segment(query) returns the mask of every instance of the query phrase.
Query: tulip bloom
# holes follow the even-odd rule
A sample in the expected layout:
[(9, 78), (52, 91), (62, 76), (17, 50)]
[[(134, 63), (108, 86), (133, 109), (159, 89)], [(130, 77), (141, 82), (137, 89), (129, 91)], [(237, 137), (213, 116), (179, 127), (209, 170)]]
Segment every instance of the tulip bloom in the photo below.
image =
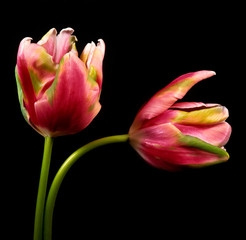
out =
[(142, 108), (138, 113), (130, 129), (129, 133), (130, 143), (139, 154), (150, 164), (158, 168), (173, 171), (178, 170), (185, 166), (194, 167), (199, 167), (214, 164), (228, 160), (229, 156), (223, 146), (228, 142), (231, 132), (231, 126), (225, 121), (229, 115), (226, 107), (216, 104), (206, 104), (199, 102), (184, 102), (176, 103), (177, 99), (182, 99), (192, 86), (202, 80), (215, 75), (214, 71), (199, 71), (186, 74), (179, 77), (153, 96)]
[(24, 38), (20, 44), (17, 57), (16, 76), (17, 85), (20, 104), (23, 115), (27, 122), (37, 131), (42, 135), (52, 137), (77, 133), (89, 125), (92, 120), (93, 120), (100, 110), (101, 106), (99, 102), (102, 84), (102, 66), (105, 50), (105, 45), (102, 39), (96, 46), (93, 42), (87, 44), (79, 59), (75, 44), (77, 40), (72, 34), (74, 29), (69, 28), (63, 29), (57, 36), (57, 31), (53, 28), (36, 44), (31, 42), (32, 38)]

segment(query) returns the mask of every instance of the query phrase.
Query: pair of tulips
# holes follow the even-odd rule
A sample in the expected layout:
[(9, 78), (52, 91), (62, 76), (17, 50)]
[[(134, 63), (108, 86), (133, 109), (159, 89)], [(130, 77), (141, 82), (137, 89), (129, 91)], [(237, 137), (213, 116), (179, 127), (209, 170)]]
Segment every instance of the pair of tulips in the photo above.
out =
[[(88, 126), (100, 111), (101, 107), (99, 100), (101, 92), (103, 75), (102, 68), (105, 51), (105, 42), (100, 39), (96, 46), (93, 42), (87, 44), (79, 57), (75, 43), (78, 39), (73, 35), (73, 29), (69, 28), (63, 29), (57, 36), (57, 31), (53, 28), (36, 44), (31, 42), (32, 38), (24, 38), (20, 44), (17, 57), (16, 78), (21, 111), (27, 122), (38, 132), (44, 136), (55, 137), (79, 132)], [(173, 171), (178, 170), (184, 166), (197, 167), (210, 165), (228, 160), (229, 156), (224, 147), (229, 139), (231, 132), (231, 126), (225, 121), (228, 116), (228, 111), (225, 107), (218, 104), (206, 104), (199, 102), (177, 102), (177, 100), (182, 99), (193, 85), (216, 74), (212, 71), (197, 71), (180, 76), (154, 95), (138, 112), (128, 133), (130, 142), (134, 149), (149, 163), (158, 168)]]

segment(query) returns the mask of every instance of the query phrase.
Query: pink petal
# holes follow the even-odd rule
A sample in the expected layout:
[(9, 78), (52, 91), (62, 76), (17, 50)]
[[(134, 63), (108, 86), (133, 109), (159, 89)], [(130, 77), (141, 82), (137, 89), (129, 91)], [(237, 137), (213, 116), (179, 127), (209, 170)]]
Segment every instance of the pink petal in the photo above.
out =
[(200, 81), (216, 74), (212, 71), (207, 71), (203, 70), (205, 71), (201, 71), (184, 74), (173, 81), (164, 88), (158, 92), (148, 101), (146, 105), (144, 105), (137, 115), (133, 124), (133, 128), (139, 128), (143, 121), (151, 119), (161, 114), (175, 103), (178, 99), (182, 99), (192, 86), (193, 86)]
[(152, 151), (156, 148), (173, 148), (173, 146), (177, 144), (179, 138), (180, 132), (176, 127), (169, 123), (161, 125), (149, 127), (149, 128), (142, 129), (132, 134), (129, 134), (130, 138), (130, 143), (134, 149), (138, 152), (141, 157), (150, 164), (155, 167), (163, 169), (170, 171), (174, 171), (180, 169), (172, 163), (170, 163), (160, 158), (157, 153)]
[(25, 101), (30, 103), (31, 102), (33, 103), (36, 99), (36, 98), (32, 84), (31, 78), (29, 73), (28, 68), (27, 60), (25, 54), (26, 50), (30, 47), (32, 38), (24, 38), (21, 42), (19, 46), (17, 57), (17, 72), (19, 77), (20, 83), (24, 96), (23, 96)]
[(170, 171), (179, 170), (184, 167), (199, 167), (211, 165), (219, 163), (227, 160), (229, 158), (226, 156), (221, 156), (195, 148), (183, 147), (163, 148), (159, 149), (155, 147), (147, 145), (144, 145), (141, 150), (142, 152), (141, 156), (146, 156), (149, 158), (144, 160), (148, 161), (152, 165), (158, 168), (164, 169)]
[(54, 59), (54, 60), (55, 63), (59, 63), (63, 56), (67, 53), (72, 50), (74, 44), (77, 39), (76, 37), (71, 34), (75, 31), (71, 28), (66, 28), (61, 31), (57, 37), (57, 48), (56, 55)]
[(179, 103), (175, 103), (169, 108), (174, 109), (175, 109), (187, 111), (191, 111), (200, 109), (209, 108), (215, 107), (219, 105), (220, 104), (216, 104), (212, 103), (207, 104), (200, 102), (177, 102)]
[(102, 85), (103, 75), (102, 66), (105, 53), (105, 44), (103, 40), (99, 38), (98, 42), (97, 47), (94, 42), (90, 43), (87, 44), (82, 53), (80, 57), (82, 61), (86, 64), (87, 68), (88, 69), (89, 69), (91, 65), (96, 69), (97, 73), (97, 83), (99, 84), (100, 90)]
[(52, 84), (56, 74), (57, 66), (52, 60), (52, 56), (48, 54), (44, 48), (37, 44), (33, 44), (28, 45), (30, 46), (25, 50), (25, 57), (29, 73), (37, 100), (42, 97), (42, 95), (46, 89), (50, 87), (51, 83)]
[(96, 46), (94, 42), (92, 40), (92, 42), (87, 44), (84, 49), (80, 57), (82, 61), (86, 64), (87, 69), (89, 69), (92, 56), (93, 56)]
[(102, 71), (103, 65), (103, 61), (105, 53), (105, 44), (103, 40), (99, 38), (97, 46), (92, 57), (90, 61), (90, 65), (91, 65), (96, 69), (97, 73), (97, 82), (100, 88), (101, 89), (103, 78), (103, 69)]
[(157, 168), (172, 172), (178, 171), (182, 169), (182, 166), (176, 165), (172, 163), (166, 161), (157, 156), (153, 155), (153, 152), (151, 151), (146, 151), (146, 149), (144, 150), (137, 150), (138, 154), (148, 163), (152, 166), (156, 168)]
[(88, 74), (84, 64), (77, 56), (72, 53), (67, 53), (61, 61), (56, 78), (52, 86), (46, 92), (43, 98), (35, 103), (35, 108), (37, 116), (39, 122), (39, 126), (42, 130), (44, 135), (54, 136), (58, 136), (77, 133), (86, 127), (94, 118), (100, 110), (101, 106), (99, 102), (99, 95), (100, 93), (98, 85), (92, 84), (87, 79)]
[(206, 104), (202, 103), (190, 102), (185, 103), (181, 102), (182, 103), (177, 103), (173, 104), (170, 108), (158, 116), (154, 118), (147, 121), (144, 121), (141, 127), (144, 128), (150, 126), (162, 124), (170, 122), (179, 124), (194, 125), (207, 125), (216, 124), (225, 121), (229, 115), (227, 108), (218, 104)]
[(225, 145), (228, 141), (230, 137), (231, 133), (231, 127), (227, 122), (224, 122), (213, 125), (209, 125), (203, 126), (204, 125), (197, 126), (187, 125), (177, 124), (173, 124), (185, 135), (190, 135), (198, 138), (206, 142), (216, 146), (221, 147)]
[(55, 28), (52, 28), (47, 34), (43, 36), (43, 38), (36, 44), (38, 44), (45, 48), (47, 53), (53, 57), (53, 62), (56, 55), (57, 42), (56, 38), (57, 32)]
[(129, 133), (130, 137), (130, 142), (132, 146), (136, 149), (138, 149), (139, 148), (141, 144), (146, 143), (150, 145), (160, 146), (171, 147), (177, 144), (182, 133), (175, 126), (170, 123), (165, 123), (167, 124), (163, 124), (154, 126), (147, 127), (139, 130), (132, 133)]
[[(129, 135), (130, 137), (130, 142), (134, 149), (148, 162), (152, 165), (156, 167), (168, 170), (178, 170), (185, 166), (197, 166), (202, 166), (214, 164), (227, 160), (229, 156), (226, 152), (219, 148), (205, 142), (201, 139), (187, 135), (184, 135), (180, 130), (170, 123), (165, 124), (141, 129)], [(221, 128), (228, 129), (228, 125), (223, 125), (225, 126), (220, 126)], [(223, 138), (224, 143), (227, 139), (228, 136)]]
[(28, 66), (28, 62), (26, 57), (26, 53), (32, 44), (31, 43), (32, 38), (24, 38), (21, 42), (19, 46), (17, 57), (17, 70), (18, 78), (23, 94), (24, 107), (27, 111), (29, 115), (29, 117), (28, 121), (30, 122), (30, 117), (32, 122), (34, 124), (37, 122), (34, 107), (34, 103), (37, 99), (32, 82), (31, 75), (30, 77)]

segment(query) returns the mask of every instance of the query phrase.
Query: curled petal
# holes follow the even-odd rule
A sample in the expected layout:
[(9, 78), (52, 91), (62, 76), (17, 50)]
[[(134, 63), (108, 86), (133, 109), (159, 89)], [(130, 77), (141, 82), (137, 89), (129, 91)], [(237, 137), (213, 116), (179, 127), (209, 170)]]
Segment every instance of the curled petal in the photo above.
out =
[(75, 51), (76, 53), (74, 45), (77, 40), (76, 36), (74, 36), (71, 34), (75, 31), (71, 28), (67, 28), (65, 29), (64, 29), (58, 34), (57, 39), (57, 50), (56, 55), (54, 59), (54, 60), (55, 63), (59, 63), (63, 56), (67, 53), (73, 49), (74, 53)]
[(37, 44), (31, 43), (31, 38), (24, 38), (20, 44), (18, 53), (17, 58), (17, 78), (19, 82), (23, 92), (23, 96), (24, 104), (30, 116), (31, 121), (35, 124), (36, 122), (36, 118), (34, 108), (34, 103), (41, 97), (43, 93), (52, 83), (55, 77), (56, 71), (56, 65), (52, 60), (52, 58), (46, 51), (43, 47)]
[(203, 70), (205, 71), (201, 71), (184, 74), (173, 81), (164, 88), (158, 92), (148, 101), (146, 105), (144, 105), (137, 115), (133, 124), (135, 128), (139, 128), (143, 122), (143, 121), (152, 119), (152, 118), (156, 117), (162, 113), (174, 104), (178, 99), (182, 99), (192, 86), (193, 86), (198, 82), (212, 76), (216, 73), (212, 71), (207, 71)]
[(102, 65), (104, 57), (105, 51), (105, 44), (103, 40), (99, 38), (98, 42), (97, 47), (94, 42), (90, 43), (87, 44), (82, 53), (80, 57), (82, 61), (86, 64), (87, 68), (88, 69), (89, 69), (91, 65), (96, 69), (97, 73), (97, 82), (101, 90), (102, 82)]
[(210, 103), (204, 104), (206, 103), (198, 102), (177, 102), (179, 103), (175, 103), (169, 108), (173, 109), (177, 109), (179, 110), (188, 111), (186, 112), (202, 109), (214, 107), (219, 105), (218, 104)]
[(177, 108), (177, 105), (174, 104), (170, 110), (174, 112), (176, 116), (175, 117), (172, 121), (173, 122), (183, 124), (194, 125), (215, 124), (221, 122), (222, 122), (228, 118), (229, 114), (228, 109), (225, 107), (218, 104), (205, 104), (201, 107), (185, 108)]
[(48, 54), (52, 56), (53, 59), (53, 61), (56, 55), (57, 42), (56, 39), (57, 32), (55, 28), (52, 28), (48, 33), (43, 36), (41, 40), (36, 44), (38, 44), (45, 48)]
[(18, 80), (22, 89), (23, 93), (23, 98), (27, 104), (31, 104), (30, 105), (35, 102), (36, 98), (34, 91), (34, 90), (28, 68), (28, 65), (25, 53), (30, 46), (31, 44), (31, 38), (24, 38), (21, 42), (19, 46), (17, 57), (17, 71)]
[(87, 68), (89, 69), (90, 64), (92, 56), (93, 56), (96, 46), (94, 42), (92, 40), (92, 42), (87, 44), (84, 49), (80, 57), (83, 62), (85, 63)]
[(162, 124), (170, 122), (177, 124), (190, 125), (207, 125), (216, 124), (222, 122), (228, 118), (229, 114), (227, 108), (218, 104), (207, 104), (196, 102), (183, 102), (179, 103), (172, 104), (172, 107), (165, 111), (157, 117), (144, 122), (142, 128), (150, 126)]

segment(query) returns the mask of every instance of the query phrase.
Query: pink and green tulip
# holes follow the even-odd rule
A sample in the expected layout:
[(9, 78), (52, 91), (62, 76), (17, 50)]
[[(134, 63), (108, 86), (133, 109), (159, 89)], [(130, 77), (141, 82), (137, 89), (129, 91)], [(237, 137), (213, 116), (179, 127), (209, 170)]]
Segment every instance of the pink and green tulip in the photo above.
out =
[(223, 162), (229, 159), (229, 155), (225, 150), (224, 146), (229, 139), (231, 132), (231, 126), (225, 121), (229, 115), (227, 108), (218, 104), (206, 104), (198, 102), (184, 102), (176, 103), (177, 99), (182, 99), (192, 86), (202, 80), (215, 75), (214, 71), (199, 71), (186, 74), (181, 76), (173, 81), (163, 89), (155, 94), (142, 108), (138, 113), (129, 131), (129, 136), (131, 144), (140, 155), (150, 164), (158, 168), (173, 171), (181, 169), (183, 167), (201, 167)]
[(100, 39), (96, 46), (93, 42), (86, 45), (80, 57), (78, 55), (75, 44), (77, 39), (73, 34), (73, 29), (69, 28), (63, 29), (57, 36), (57, 31), (53, 28), (36, 44), (31, 42), (32, 38), (25, 38), (21, 41), (17, 55), (16, 76), (17, 85), (20, 104), (23, 115), (27, 122), (38, 132), (42, 135), (52, 137), (77, 133), (87, 127), (99, 112), (101, 108), (99, 101), (101, 91), (103, 74), (102, 71), (102, 66), (105, 50), (105, 46), (104, 41)]

